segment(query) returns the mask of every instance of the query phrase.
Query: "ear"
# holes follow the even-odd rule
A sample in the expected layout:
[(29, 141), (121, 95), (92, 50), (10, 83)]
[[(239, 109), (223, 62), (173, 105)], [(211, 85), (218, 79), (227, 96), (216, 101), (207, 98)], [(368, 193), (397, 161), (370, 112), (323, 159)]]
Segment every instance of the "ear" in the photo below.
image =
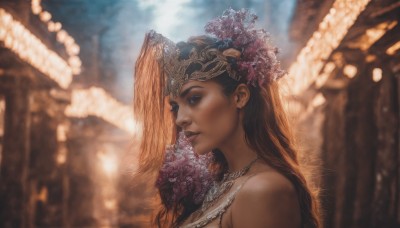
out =
[(247, 104), (250, 97), (250, 91), (247, 85), (242, 83), (238, 85), (233, 94), (235, 104), (238, 109), (241, 109)]

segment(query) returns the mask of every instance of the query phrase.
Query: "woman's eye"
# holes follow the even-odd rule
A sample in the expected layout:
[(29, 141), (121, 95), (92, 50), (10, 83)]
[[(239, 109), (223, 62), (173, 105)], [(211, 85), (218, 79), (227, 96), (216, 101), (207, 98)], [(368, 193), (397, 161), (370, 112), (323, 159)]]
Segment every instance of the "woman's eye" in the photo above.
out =
[(198, 103), (200, 101), (201, 97), (197, 95), (193, 96), (192, 96), (188, 98), (188, 102), (190, 105), (194, 105)]
[(174, 113), (177, 113), (179, 108), (180, 107), (176, 104), (171, 104), (171, 108), (170, 111)]

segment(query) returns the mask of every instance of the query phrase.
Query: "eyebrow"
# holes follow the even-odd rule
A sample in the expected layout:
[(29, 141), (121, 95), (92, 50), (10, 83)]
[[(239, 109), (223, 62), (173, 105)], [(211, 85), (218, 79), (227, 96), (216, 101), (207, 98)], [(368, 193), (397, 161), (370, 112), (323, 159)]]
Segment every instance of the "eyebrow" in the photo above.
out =
[(182, 98), (186, 96), (193, 88), (204, 88), (200, 86), (195, 86), (197, 85), (193, 86), (192, 86), (184, 90), (179, 96)]
[[(184, 90), (179, 96), (181, 98), (185, 97), (192, 89), (197, 88), (204, 88), (204, 87), (196, 85), (195, 85), (193, 86), (192, 86)], [(170, 100), (170, 104), (171, 103), (174, 101)]]

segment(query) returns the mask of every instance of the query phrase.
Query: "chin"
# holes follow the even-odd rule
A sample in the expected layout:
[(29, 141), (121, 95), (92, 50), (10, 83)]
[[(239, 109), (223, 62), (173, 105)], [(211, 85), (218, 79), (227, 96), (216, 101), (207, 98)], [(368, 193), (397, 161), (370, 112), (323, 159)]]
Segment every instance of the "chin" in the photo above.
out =
[(199, 155), (205, 155), (212, 151), (212, 148), (207, 146), (204, 146), (200, 144), (197, 144), (193, 145), (194, 152)]

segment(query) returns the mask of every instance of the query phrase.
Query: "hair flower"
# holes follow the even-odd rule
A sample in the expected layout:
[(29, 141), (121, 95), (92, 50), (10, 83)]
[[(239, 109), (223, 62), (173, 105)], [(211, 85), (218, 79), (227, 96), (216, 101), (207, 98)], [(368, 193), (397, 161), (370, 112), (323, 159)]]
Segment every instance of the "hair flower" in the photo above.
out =
[(237, 60), (235, 65), (237, 72), (246, 77), (248, 84), (255, 86), (261, 86), (265, 83), (271, 82), (276, 80), (283, 76), (285, 73), (280, 67), (280, 62), (278, 61), (276, 56), (278, 53), (277, 49), (269, 43), (269, 37), (265, 30), (255, 28), (255, 23), (258, 18), (255, 14), (243, 9), (236, 11), (232, 9), (229, 9), (224, 12), (222, 16), (210, 21), (205, 27), (205, 31), (213, 35), (218, 39), (222, 40), (230, 40), (233, 46), (226, 50), (232, 49), (231, 48), (242, 51), (240, 56)]

